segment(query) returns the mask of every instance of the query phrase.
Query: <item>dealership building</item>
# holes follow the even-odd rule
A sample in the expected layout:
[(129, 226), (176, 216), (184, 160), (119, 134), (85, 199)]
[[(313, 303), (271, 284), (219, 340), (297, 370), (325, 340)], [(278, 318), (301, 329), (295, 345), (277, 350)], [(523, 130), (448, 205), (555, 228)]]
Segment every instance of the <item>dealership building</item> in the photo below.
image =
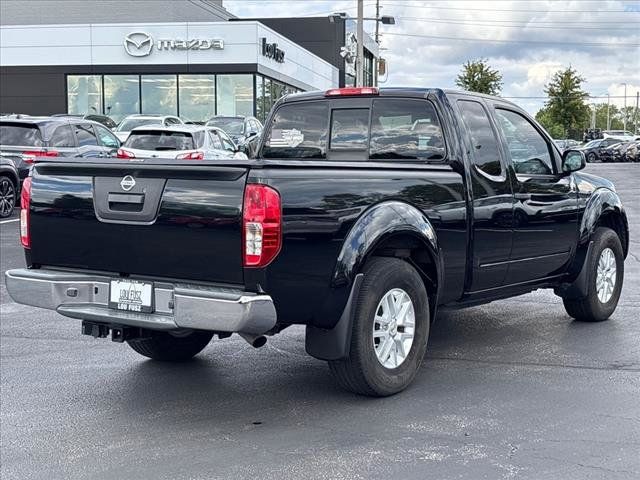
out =
[[(353, 80), (353, 68), (340, 54), (341, 48), (349, 44), (356, 23), (347, 17), (238, 19), (224, 9), (222, 0), (155, 0), (135, 1), (111, 0), (3, 0), (0, 5), (0, 112), (45, 115), (59, 113), (106, 113), (117, 121), (130, 114), (143, 113), (179, 115), (189, 121), (204, 121), (215, 115), (254, 115), (263, 120), (276, 98), (291, 92), (326, 89), (350, 84)], [(368, 35), (365, 41), (365, 83), (374, 83), (373, 67), (378, 53), (377, 45)]]

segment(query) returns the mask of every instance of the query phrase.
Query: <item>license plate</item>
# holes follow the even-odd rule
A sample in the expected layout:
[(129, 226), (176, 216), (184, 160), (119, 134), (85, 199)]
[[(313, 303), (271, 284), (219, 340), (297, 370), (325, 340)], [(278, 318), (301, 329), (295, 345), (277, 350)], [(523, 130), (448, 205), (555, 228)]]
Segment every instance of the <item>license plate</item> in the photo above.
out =
[(145, 282), (134, 280), (112, 280), (110, 283), (110, 288), (109, 307), (125, 311), (149, 313), (153, 311), (153, 283)]

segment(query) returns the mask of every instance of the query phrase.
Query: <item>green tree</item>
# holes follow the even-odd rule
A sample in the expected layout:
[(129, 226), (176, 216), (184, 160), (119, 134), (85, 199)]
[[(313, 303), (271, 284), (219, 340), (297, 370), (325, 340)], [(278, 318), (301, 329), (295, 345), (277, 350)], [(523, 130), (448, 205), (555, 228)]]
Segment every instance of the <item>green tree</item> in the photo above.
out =
[(465, 90), (492, 95), (498, 95), (502, 87), (502, 74), (495, 70), (491, 69), (486, 60), (482, 58), (474, 61), (468, 61), (463, 65), (461, 73), (457, 77), (455, 82), (457, 86)]
[(547, 108), (544, 107), (537, 112), (535, 117), (538, 122), (542, 125), (553, 138), (558, 139), (564, 138), (564, 128), (559, 124), (554, 122), (554, 121), (551, 117)]
[(564, 136), (574, 136), (579, 135), (583, 128), (589, 125), (590, 119), (590, 109), (586, 102), (589, 96), (586, 92), (582, 90), (582, 85), (585, 81), (583, 77), (579, 76), (575, 69), (569, 67), (564, 70), (558, 71), (551, 80), (545, 87), (545, 92), (549, 97), (545, 105), (550, 121), (562, 127)]

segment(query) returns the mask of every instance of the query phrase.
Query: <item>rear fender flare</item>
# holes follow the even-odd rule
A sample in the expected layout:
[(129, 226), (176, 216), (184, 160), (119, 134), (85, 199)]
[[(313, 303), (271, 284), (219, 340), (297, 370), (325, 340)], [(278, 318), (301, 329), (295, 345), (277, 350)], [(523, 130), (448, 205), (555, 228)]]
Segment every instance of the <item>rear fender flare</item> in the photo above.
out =
[(341, 250), (338, 256), (332, 279), (332, 287), (351, 285), (355, 276), (362, 268), (368, 257), (380, 242), (392, 235), (400, 233), (408, 233), (422, 240), (432, 256), (438, 273), (438, 285), (440, 280), (441, 268), (441, 257), (435, 229), (429, 219), (414, 206), (398, 201), (388, 201), (377, 204), (366, 211), (355, 223), (344, 240)]
[(435, 230), (428, 218), (415, 207), (405, 203), (396, 201), (381, 202), (369, 209), (358, 219), (349, 232), (343, 243), (332, 278), (332, 290), (339, 290), (348, 286), (349, 295), (346, 304), (338, 321), (333, 328), (325, 329), (307, 324), (305, 344), (307, 352), (316, 358), (327, 360), (336, 360), (348, 357), (356, 300), (363, 280), (362, 267), (375, 249), (381, 242), (393, 235), (400, 234), (410, 234), (421, 240), (430, 253), (436, 269), (436, 290), (433, 300), (432, 314), (435, 315), (435, 307), (442, 283), (442, 256), (439, 249)]

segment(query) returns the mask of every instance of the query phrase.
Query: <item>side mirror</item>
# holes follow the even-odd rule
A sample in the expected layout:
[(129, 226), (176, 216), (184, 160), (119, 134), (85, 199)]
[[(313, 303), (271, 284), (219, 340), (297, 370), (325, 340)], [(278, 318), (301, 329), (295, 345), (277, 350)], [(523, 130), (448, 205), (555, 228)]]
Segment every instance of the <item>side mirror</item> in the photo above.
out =
[(249, 131), (247, 134), (247, 138), (251, 138), (257, 135), (257, 132), (255, 131)]
[(586, 160), (585, 156), (583, 152), (578, 150), (569, 149), (564, 151), (562, 157), (562, 169), (563, 173), (568, 174), (585, 168), (586, 164)]

